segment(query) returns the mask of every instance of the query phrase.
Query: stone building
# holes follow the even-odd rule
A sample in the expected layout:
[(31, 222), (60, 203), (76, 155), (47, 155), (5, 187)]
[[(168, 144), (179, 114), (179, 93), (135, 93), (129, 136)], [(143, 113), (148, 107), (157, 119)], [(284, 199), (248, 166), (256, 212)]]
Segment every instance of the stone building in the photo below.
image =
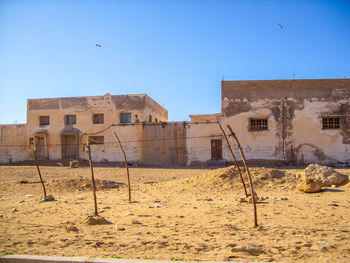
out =
[(116, 145), (116, 138), (113, 131), (116, 131), (122, 141), (127, 141), (126, 148), (130, 162), (139, 162), (142, 158), (142, 151), (143, 131), (142, 124), (147, 123), (167, 122), (169, 112), (145, 94), (137, 95), (113, 95), (107, 94), (103, 96), (37, 99), (28, 99), (27, 104), (27, 123), (23, 125), (1, 125), (0, 144), (1, 163), (15, 162), (32, 159), (31, 145), (36, 145), (38, 158), (42, 160), (77, 159), (88, 159), (84, 146), (90, 137), (91, 144), (95, 144), (92, 159), (96, 161), (106, 160), (113, 161), (122, 161), (123, 157)]
[[(221, 81), (221, 113), (210, 115), (192, 115), (190, 124), (187, 133), (188, 137), (201, 136), (203, 138), (194, 140), (189, 139), (187, 143), (188, 158), (187, 163), (207, 162), (214, 159), (232, 160), (224, 142), (221, 131), (214, 122), (219, 117), (224, 128), (228, 123), (237, 135), (243, 145), (247, 159), (256, 163), (267, 163), (298, 164), (319, 163), (335, 165), (350, 165), (350, 79), (294, 79), (290, 80), (229, 81)], [(236, 148), (237, 158), (239, 154)]]
[[(123, 157), (113, 132), (118, 134), (126, 150), (129, 162), (141, 165), (179, 166), (188, 165), (224, 165), (233, 160), (228, 150), (222, 133), (217, 123), (218, 119), (228, 134), (226, 126), (230, 125), (240, 140), (247, 159), (251, 162), (261, 164), (299, 164), (318, 163), (332, 165), (350, 165), (350, 79), (294, 79), (288, 80), (221, 81), (221, 114), (190, 115), (191, 122), (168, 122), (168, 111), (146, 95), (129, 95), (84, 97), (41, 99), (28, 99), (27, 124), (19, 125), (0, 125), (0, 163), (16, 162), (32, 159), (31, 145), (37, 145), (39, 158), (49, 160), (72, 159), (88, 159), (83, 147), (89, 137), (93, 145), (92, 157), (94, 161), (110, 161), (123, 162)], [(234, 147), (237, 158), (240, 159), (238, 148)]]

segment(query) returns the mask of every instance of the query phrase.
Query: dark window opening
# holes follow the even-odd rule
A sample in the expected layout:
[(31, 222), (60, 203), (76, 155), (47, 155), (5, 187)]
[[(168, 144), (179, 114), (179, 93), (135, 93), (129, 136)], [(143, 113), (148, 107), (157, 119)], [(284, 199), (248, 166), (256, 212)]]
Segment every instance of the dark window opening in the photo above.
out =
[(250, 123), (249, 130), (252, 131), (268, 130), (268, 119), (266, 118), (250, 118)]
[(89, 136), (89, 143), (92, 144), (104, 144), (104, 136)]
[(340, 127), (340, 117), (322, 117), (322, 128), (325, 129), (339, 129)]
[[(131, 123), (131, 113), (121, 113), (120, 116), (120, 123)], [(137, 115), (135, 115), (136, 117), (137, 119)]]
[(155, 120), (156, 124), (158, 121), (158, 119), (156, 117)]
[(149, 115), (149, 122), (152, 122), (152, 117), (153, 116)]
[(93, 124), (103, 124), (104, 122), (104, 114), (93, 114)]
[(40, 125), (49, 125), (50, 123), (50, 117), (48, 116), (40, 116)]
[(76, 115), (65, 115), (65, 124), (68, 125), (76, 124)]

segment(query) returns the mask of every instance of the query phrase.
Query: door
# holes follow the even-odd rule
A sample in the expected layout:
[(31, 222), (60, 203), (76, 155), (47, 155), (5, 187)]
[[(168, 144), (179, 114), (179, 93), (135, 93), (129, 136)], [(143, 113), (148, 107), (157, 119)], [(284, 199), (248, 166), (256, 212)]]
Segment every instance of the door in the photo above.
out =
[(46, 160), (47, 158), (46, 150), (45, 137), (43, 136), (35, 136), (35, 143), (37, 151), (37, 156), (38, 160)]
[(214, 160), (222, 160), (222, 140), (218, 139), (220, 140), (211, 140), (211, 159)]
[(77, 139), (76, 135), (62, 135), (62, 159), (77, 159), (78, 155), (78, 146)]

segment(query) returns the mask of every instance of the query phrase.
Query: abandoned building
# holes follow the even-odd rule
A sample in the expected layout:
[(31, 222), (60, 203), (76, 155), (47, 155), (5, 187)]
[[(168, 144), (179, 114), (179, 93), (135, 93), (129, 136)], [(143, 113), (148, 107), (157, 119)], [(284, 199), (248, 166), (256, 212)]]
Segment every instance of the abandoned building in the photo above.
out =
[[(171, 166), (220, 164), (224, 165), (233, 161), (222, 134), (217, 122), (219, 121), (227, 132), (226, 126), (230, 125), (238, 137), (244, 149), (246, 157), (250, 162), (265, 164), (290, 164), (301, 165), (311, 163), (318, 163), (332, 165), (350, 165), (350, 79), (293, 79), (289, 80), (221, 81), (221, 114), (190, 115), (191, 122), (168, 122), (168, 111), (146, 95), (110, 95), (87, 97), (37, 99), (29, 99), (27, 107), (27, 123), (18, 125), (0, 125), (0, 163), (18, 162), (33, 159), (31, 147), (36, 144), (40, 159), (49, 160), (72, 159), (88, 159), (84, 146), (89, 138), (92, 145), (92, 160), (98, 162), (123, 162), (123, 157), (115, 137), (114, 132), (120, 137), (130, 163), (141, 165), (150, 165)], [(238, 149), (233, 147), (236, 157), (240, 159)], [(233, 141), (229, 139), (234, 147)]]

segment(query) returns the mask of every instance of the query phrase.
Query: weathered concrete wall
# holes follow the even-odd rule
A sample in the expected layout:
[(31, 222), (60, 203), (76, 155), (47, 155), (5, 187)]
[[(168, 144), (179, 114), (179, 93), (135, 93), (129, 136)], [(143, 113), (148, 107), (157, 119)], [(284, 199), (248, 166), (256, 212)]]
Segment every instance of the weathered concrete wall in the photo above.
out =
[(143, 165), (150, 165), (173, 166), (181, 166), (186, 165), (186, 122), (174, 122), (166, 123), (165, 122), (161, 123), (143, 124), (143, 136), (144, 140), (143, 145)]
[[(288, 163), (296, 163), (301, 164), (315, 162), (327, 164), (338, 164), (345, 163), (350, 164), (349, 147), (350, 129), (349, 125), (350, 85), (350, 79), (333, 79), (329, 80), (292, 80), (258, 81), (222, 81), (222, 112), (228, 117), (225, 121), (231, 125), (241, 139), (243, 144), (248, 146), (247, 157), (251, 159), (279, 159)], [(268, 117), (268, 131), (248, 131), (249, 119), (258, 117)], [(322, 120), (323, 116), (341, 116), (341, 129), (332, 129), (326, 130), (322, 129)]]
[[(151, 115), (152, 117), (152, 122), (155, 122), (156, 118), (158, 122), (167, 122), (168, 120), (168, 111), (152, 99), (146, 95), (145, 98), (145, 118), (146, 118)], [(146, 123), (150, 119), (145, 119)]]
[(28, 159), (30, 154), (30, 150), (28, 146), (28, 142), (26, 140), (26, 124), (16, 124), (14, 125), (0, 125), (0, 163), (8, 163), (17, 162)]

